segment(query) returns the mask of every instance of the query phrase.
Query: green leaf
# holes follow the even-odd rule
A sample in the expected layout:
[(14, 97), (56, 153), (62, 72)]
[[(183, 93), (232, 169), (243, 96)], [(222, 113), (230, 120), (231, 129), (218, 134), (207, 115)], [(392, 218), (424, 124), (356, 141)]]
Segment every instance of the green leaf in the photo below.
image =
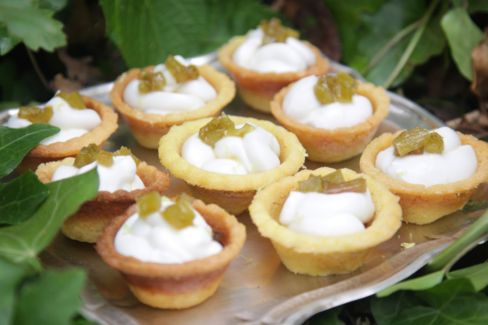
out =
[(40, 141), (59, 132), (59, 128), (53, 126), (40, 124), (33, 124), (23, 128), (16, 129), (0, 126), (0, 158), (0, 178), (1, 178), (11, 173), (28, 153), (31, 150), (40, 143)]
[(0, 228), (0, 255), (14, 262), (20, 262), (27, 261), (36, 265), (37, 261), (36, 256), (41, 251), (50, 243), (62, 225), (65, 219), (78, 210), (82, 203), (95, 197), (97, 193), (98, 185), (98, 176), (96, 170), (94, 169), (84, 174), (48, 184), (49, 192), (49, 196), (32, 217), (26, 221), (20, 224), (8, 227)]
[(404, 290), (409, 290), (416, 291), (429, 289), (435, 286), (441, 282), (444, 276), (444, 271), (438, 271), (433, 273), (432, 273), (419, 277), (401, 282), (387, 288), (377, 293), (377, 297), (385, 297), (397, 291)]
[(472, 80), (472, 76), (471, 53), (473, 49), (483, 37), (481, 30), (476, 26), (465, 9), (458, 7), (447, 12), (442, 18), (441, 25), (446, 37), (454, 60), (459, 70), (463, 76), (469, 80)]
[(468, 11), (471, 13), (484, 12), (488, 12), (488, 0), (470, 0), (468, 6)]
[(4, 25), (0, 24), (0, 56), (4, 55), (14, 48), (19, 42), (17, 38), (10, 36), (8, 32), (6, 27)]
[(0, 225), (3, 224), (11, 225), (20, 223), (32, 216), (35, 211), (38, 207), (48, 196), (48, 190), (47, 186), (40, 182), (36, 175), (32, 171), (28, 171), (7, 184), (0, 184)]
[(56, 12), (62, 9), (66, 6), (67, 2), (67, 0), (38, 0), (40, 8), (52, 10), (52, 11)]
[(371, 312), (374, 316), (375, 320), (378, 325), (388, 325), (393, 324), (391, 320), (395, 319), (402, 309), (408, 308), (412, 308), (419, 305), (421, 303), (412, 293), (404, 291), (394, 293), (394, 294), (385, 298), (372, 298), (370, 302)]
[(337, 307), (330, 310), (325, 311), (316, 315), (312, 317), (303, 324), (306, 325), (342, 325), (345, 323), (339, 319), (339, 315), (342, 309), (341, 307)]
[(475, 291), (479, 291), (485, 288), (488, 284), (488, 262), (483, 263), (472, 266), (447, 273), (447, 279), (453, 279), (464, 278), (470, 281)]
[(16, 297), (16, 292), (19, 285), (24, 277), (32, 272), (26, 265), (20, 264), (14, 264), (1, 258), (0, 259), (0, 324), (11, 324), (13, 315)]
[(47, 51), (52, 51), (56, 48), (66, 44), (66, 39), (62, 29), (62, 23), (52, 18), (54, 11), (35, 7), (31, 0), (4, 0), (0, 2), (0, 23), (6, 27), (9, 36), (22, 41), (31, 49), (36, 51), (41, 48)]
[(108, 35), (120, 49), (127, 64), (131, 67), (138, 67), (161, 63), (168, 54), (180, 54), (184, 56), (203, 54), (216, 49), (234, 35), (243, 34), (258, 24), (260, 20), (272, 16), (271, 11), (257, 0), (236, 0), (230, 1), (208, 0), (204, 1), (190, 0), (173, 1), (169, 0), (151, 0), (135, 1), (113, 0), (102, 0), (101, 3), (106, 21)]
[(79, 269), (73, 269), (61, 271), (43, 271), (38, 278), (31, 282), (25, 284), (20, 291), (15, 314), (15, 324), (22, 325), (36, 325), (40, 324), (61, 325), (68, 324), (81, 306), (80, 294), (85, 282), (85, 275), (83, 270)]

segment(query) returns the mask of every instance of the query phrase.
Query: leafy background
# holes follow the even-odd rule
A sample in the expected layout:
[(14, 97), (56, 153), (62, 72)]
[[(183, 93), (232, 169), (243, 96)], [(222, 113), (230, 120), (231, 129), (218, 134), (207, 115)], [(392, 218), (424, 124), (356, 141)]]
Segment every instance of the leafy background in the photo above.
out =
[[(191, 56), (214, 51), (234, 35), (243, 34), (265, 18), (278, 16), (297, 29), (330, 57), (355, 68), (369, 80), (415, 100), (446, 121), (478, 111), (478, 118), (462, 119), (458, 127), (485, 137), (488, 133), (488, 95), (482, 82), (488, 79), (488, 54), (488, 40), (485, 48), (478, 46), (481, 59), (475, 62), (471, 58), (472, 51), (482, 39), (488, 13), (488, 0), (377, 0), (365, 1), (303, 0), (229, 0), (144, 0), (138, 1), (104, 0), (0, 0), (0, 107), (5, 108), (27, 103), (45, 101), (58, 89), (73, 90), (113, 79), (127, 68), (159, 63), (169, 53)], [(85, 282), (84, 270), (44, 270), (37, 256), (50, 242), (67, 216), (96, 193), (97, 177), (92, 173), (47, 185), (41, 184), (31, 172), (18, 175), (11, 174), (27, 152), (44, 138), (56, 132), (56, 128), (39, 125), (18, 130), (0, 129), (0, 280), (0, 324), (84, 324), (90, 322), (77, 314), (80, 306), (79, 293)], [(465, 245), (488, 231), (488, 214), (485, 214), (460, 241), (412, 278), (382, 292), (378, 296), (361, 300), (315, 316), (306, 322), (312, 324), (488, 324), (487, 276), (487, 244), (480, 245), (453, 265)], [(477, 98), (469, 88), (473, 78), (473, 61), (477, 79), (471, 84)], [(487, 208), (474, 202), (470, 209)]]

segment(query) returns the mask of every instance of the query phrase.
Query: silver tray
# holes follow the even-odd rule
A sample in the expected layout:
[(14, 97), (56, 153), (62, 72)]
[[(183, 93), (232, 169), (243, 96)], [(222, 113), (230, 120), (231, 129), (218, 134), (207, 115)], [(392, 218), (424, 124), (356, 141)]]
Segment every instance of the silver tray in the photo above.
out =
[[(102, 324), (234, 324), (299, 324), (318, 312), (371, 295), (411, 275), (427, 263), (430, 259), (458, 236), (462, 229), (472, 222), (477, 215), (459, 212), (426, 226), (404, 225), (393, 238), (374, 249), (368, 257), (364, 266), (351, 274), (322, 277), (315, 277), (292, 274), (283, 266), (269, 241), (259, 235), (247, 214), (240, 215), (239, 220), (246, 225), (248, 239), (241, 253), (230, 266), (217, 293), (203, 304), (189, 309), (177, 311), (154, 309), (141, 304), (133, 297), (120, 274), (103, 263), (96, 253), (92, 245), (75, 242), (59, 235), (42, 256), (44, 263), (51, 266), (77, 265), (85, 268), (89, 275), (88, 285), (82, 296), (84, 306), (82, 311), (85, 316)], [(434, 128), (444, 125), (441, 121), (411, 101), (393, 93), (389, 93), (391, 100), (390, 114), (377, 133), (418, 126)], [(108, 147), (130, 146), (137, 156), (151, 164), (162, 169), (157, 157), (157, 152), (140, 147), (134, 140), (122, 119), (119, 129), (109, 142)], [(250, 116), (272, 120), (271, 116), (258, 113), (248, 108), (237, 98), (224, 110), (229, 114)], [(113, 84), (108, 83), (82, 90), (83, 94), (111, 104), (108, 96)], [(215, 53), (193, 59), (194, 64), (209, 63), (218, 67)], [(186, 185), (177, 179), (172, 179), (170, 195), (187, 190)], [(332, 166), (358, 169), (358, 157)], [(348, 67), (333, 62), (333, 70), (350, 72), (358, 78), (363, 78)], [(307, 168), (317, 168), (320, 164), (307, 162)], [(410, 249), (402, 248), (402, 243), (415, 243)]]

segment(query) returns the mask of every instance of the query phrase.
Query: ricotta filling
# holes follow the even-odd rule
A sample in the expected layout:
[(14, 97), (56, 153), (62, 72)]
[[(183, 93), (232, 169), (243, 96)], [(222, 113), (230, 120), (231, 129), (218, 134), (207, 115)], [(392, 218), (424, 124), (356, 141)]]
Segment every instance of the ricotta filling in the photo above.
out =
[(115, 240), (115, 248), (117, 252), (125, 256), (130, 256), (144, 262), (167, 263), (182, 263), (206, 257), (217, 254), (222, 251), (223, 247), (219, 242), (213, 239), (213, 233), (211, 228), (197, 211), (193, 209), (195, 216), (193, 220), (193, 224), (180, 230), (174, 228), (159, 214), (174, 203), (171, 200), (163, 197), (160, 211), (154, 213), (142, 219), (137, 212), (126, 220), (116, 235)]
[(51, 180), (55, 181), (75, 176), (84, 173), (93, 168), (97, 168), (97, 172), (99, 177), (99, 191), (115, 192), (115, 191), (120, 190), (131, 191), (145, 188), (144, 184), (137, 174), (137, 166), (134, 160), (131, 156), (113, 156), (113, 165), (109, 167), (93, 162), (80, 168), (70, 165), (62, 165), (57, 168), (53, 174)]
[[(269, 132), (260, 127), (254, 126), (256, 128), (242, 137), (234, 136), (226, 136), (216, 142), (213, 147), (207, 144), (200, 139), (197, 133), (188, 138), (182, 146), (182, 157), (191, 164), (197, 167), (210, 172), (226, 174), (242, 175), (270, 170), (280, 165), (280, 146), (276, 138)], [(243, 125), (237, 125), (237, 129), (243, 127)]]
[(314, 91), (314, 87), (318, 80), (318, 76), (309, 76), (300, 80), (293, 84), (283, 100), (283, 110), (285, 114), (300, 123), (321, 129), (332, 130), (339, 128), (350, 127), (357, 125), (366, 121), (369, 117), (373, 115), (373, 106), (367, 97), (355, 94), (352, 98), (352, 102), (348, 103), (335, 102), (328, 104), (321, 104), (316, 97)]
[[(70, 104), (60, 97), (55, 96), (40, 108), (43, 109), (48, 106), (51, 106), (53, 110), (53, 114), (48, 124), (58, 127), (61, 130), (56, 134), (41, 141), (40, 144), (47, 145), (58, 142), (64, 142), (83, 135), (94, 129), (96, 127), (101, 123), (101, 118), (95, 110), (89, 109), (79, 109), (73, 108)], [(28, 120), (18, 117), (19, 109), (12, 109), (8, 111), (9, 117), (4, 126), (12, 128), (21, 128), (33, 124)]]
[[(142, 111), (148, 114), (164, 115), (174, 113), (179, 113), (196, 110), (203, 107), (207, 103), (217, 97), (217, 92), (209, 82), (200, 76), (196, 79), (181, 83), (176, 82), (176, 81), (164, 64), (160, 64), (154, 67), (154, 72), (160, 72), (165, 76), (166, 84), (162, 90), (142, 94), (139, 90), (140, 79), (131, 80), (123, 92), (124, 100), (129, 106)], [(175, 56), (175, 59), (184, 65), (188, 66), (189, 64), (182, 56)]]
[(369, 192), (362, 193), (350, 192), (331, 194), (312, 192), (305, 193), (296, 191), (291, 191), (282, 208), (279, 219), (280, 223), (284, 225), (291, 230), (301, 233), (320, 236), (337, 236), (357, 233), (365, 230), (364, 224), (369, 222), (373, 217), (375, 211), (375, 207)]
[(477, 159), (476, 154), (472, 146), (461, 144), (460, 138), (453, 129), (446, 127), (442, 127), (437, 129), (433, 130), (443, 138), (444, 146), (443, 152), (439, 154), (435, 153), (427, 153), (407, 155), (402, 157), (395, 156), (393, 145), (387, 148), (379, 153), (376, 158), (376, 166), (384, 173), (394, 178), (413, 184), (423, 185), (427, 187), (440, 184), (447, 184), (469, 178), (476, 172), (477, 166)]
[(269, 72), (278, 73), (295, 72), (302, 71), (315, 64), (316, 60), (313, 51), (304, 43), (297, 39), (289, 36), (284, 43), (279, 43), (281, 42), (262, 44), (263, 34), (262, 28), (258, 28), (249, 32), (244, 41), (234, 52), (233, 57), (233, 61), (238, 65), (248, 69), (264, 73)]

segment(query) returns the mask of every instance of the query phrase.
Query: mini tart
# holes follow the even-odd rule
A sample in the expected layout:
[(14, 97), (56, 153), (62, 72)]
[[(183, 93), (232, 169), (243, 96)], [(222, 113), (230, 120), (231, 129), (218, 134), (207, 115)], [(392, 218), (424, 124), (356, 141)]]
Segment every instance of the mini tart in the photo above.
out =
[(296, 134), (307, 151), (309, 160), (328, 163), (344, 161), (361, 153), (375, 134), (380, 124), (388, 115), (390, 100), (383, 88), (367, 83), (358, 83), (357, 94), (367, 97), (373, 105), (373, 114), (366, 121), (351, 127), (338, 128), (333, 130), (329, 130), (317, 128), (297, 122), (284, 113), (283, 102), (285, 97), (292, 85), (283, 89), (276, 95), (271, 103), (271, 112), (278, 122), (290, 131)]
[(92, 143), (101, 146), (116, 130), (118, 126), (117, 120), (118, 120), (117, 114), (109, 107), (100, 102), (88, 97), (82, 96), (85, 106), (97, 112), (102, 122), (95, 128), (83, 135), (63, 142), (58, 142), (47, 145), (40, 144), (31, 151), (24, 159), (20, 167), (21, 170), (29, 169), (35, 169), (39, 164), (50, 161), (62, 159), (68, 157), (76, 156), (82, 148)]
[(201, 201), (195, 200), (192, 205), (202, 216), (213, 230), (214, 236), (223, 245), (223, 249), (220, 253), (208, 257), (179, 264), (166, 264), (140, 261), (135, 258), (122, 255), (117, 252), (114, 246), (114, 241), (116, 234), (125, 221), (136, 211), (136, 205), (132, 206), (125, 214), (113, 220), (103, 233), (97, 243), (97, 251), (105, 262), (110, 266), (122, 272), (125, 277), (132, 292), (141, 302), (152, 307), (170, 309), (179, 309), (191, 307), (201, 303), (215, 293), (229, 264), (239, 253), (244, 243), (246, 234), (244, 225), (240, 224), (234, 216), (230, 215), (221, 208), (215, 205), (206, 205)]
[[(167, 174), (143, 162), (139, 162), (136, 173), (140, 177), (146, 188), (132, 191), (119, 190), (114, 192), (102, 191), (98, 192), (96, 198), (83, 204), (80, 209), (65, 222), (62, 229), (63, 234), (71, 239), (83, 242), (94, 243), (111, 220), (122, 214), (134, 203), (136, 198), (145, 193), (152, 191), (164, 192), (168, 187), (170, 182)], [(56, 169), (62, 165), (73, 165), (75, 159), (70, 157), (63, 160), (42, 164), (37, 168), (36, 173), (41, 182), (46, 183), (51, 182), (52, 176)]]
[(345, 179), (349, 180), (362, 176), (366, 179), (368, 188), (375, 206), (375, 215), (364, 231), (348, 235), (333, 236), (329, 237), (304, 234), (291, 230), (279, 222), (279, 217), (282, 207), (290, 192), (298, 188), (298, 182), (306, 179), (311, 175), (326, 175), (336, 170), (324, 167), (314, 170), (305, 170), (298, 173), (294, 176), (284, 178), (258, 191), (249, 209), (252, 220), (257, 227), (261, 235), (270, 239), (281, 260), (288, 270), (295, 273), (317, 276), (352, 272), (363, 264), (369, 250), (392, 237), (401, 225), (401, 209), (398, 203), (398, 197), (394, 195), (383, 185), (369, 177), (357, 173), (348, 169), (342, 169)]
[(194, 195), (208, 203), (214, 203), (222, 207), (232, 214), (240, 214), (247, 209), (256, 191), (263, 186), (285, 176), (292, 175), (301, 168), (304, 162), (306, 153), (295, 135), (270, 122), (256, 119), (234, 116), (229, 116), (236, 125), (248, 122), (260, 127), (272, 133), (280, 144), (280, 158), (281, 164), (277, 167), (268, 171), (243, 175), (234, 175), (215, 173), (203, 170), (191, 164), (181, 156), (181, 149), (186, 140), (198, 131), (211, 120), (210, 118), (189, 122), (173, 128), (160, 140), (159, 151), (159, 157), (162, 164), (172, 175), (183, 180), (190, 185)]
[(122, 75), (117, 79), (111, 92), (111, 99), (116, 109), (120, 112), (127, 123), (134, 137), (141, 146), (152, 149), (157, 149), (160, 137), (167, 133), (170, 127), (174, 125), (179, 125), (187, 121), (213, 116), (217, 115), (235, 96), (235, 85), (226, 75), (217, 71), (209, 65), (198, 66), (199, 74), (210, 83), (217, 93), (217, 97), (207, 103), (202, 107), (197, 110), (179, 113), (173, 113), (164, 115), (152, 114), (148, 114), (138, 109), (129, 106), (124, 100), (124, 92), (127, 85), (134, 79), (138, 79), (143, 71), (152, 71), (154, 67), (149, 67), (143, 70), (137, 69), (132, 69)]
[(238, 85), (239, 93), (243, 101), (252, 108), (265, 113), (270, 113), (270, 102), (275, 94), (281, 89), (291, 83), (309, 75), (325, 74), (329, 69), (329, 63), (315, 46), (307, 42), (308, 45), (315, 55), (316, 63), (305, 70), (297, 72), (279, 73), (264, 73), (247, 69), (235, 63), (233, 59), (233, 53), (245, 40), (245, 36), (233, 37), (219, 52), (218, 57), (220, 62), (224, 68), (228, 70)]
[(488, 180), (488, 145), (472, 136), (462, 134), (458, 132), (462, 144), (467, 144), (472, 146), (476, 154), (478, 167), (474, 175), (467, 179), (455, 182), (427, 187), (417, 184), (412, 184), (392, 177), (384, 173), (376, 167), (376, 158), (378, 153), (392, 145), (393, 141), (400, 132), (395, 133), (397, 134), (386, 133), (375, 139), (366, 147), (360, 159), (360, 168), (362, 172), (369, 175), (385, 185), (394, 193), (400, 197), (400, 201), (403, 211), (403, 219), (407, 222), (421, 225), (431, 223), (444, 216), (454, 212), (462, 208), (469, 199), (479, 184)]

